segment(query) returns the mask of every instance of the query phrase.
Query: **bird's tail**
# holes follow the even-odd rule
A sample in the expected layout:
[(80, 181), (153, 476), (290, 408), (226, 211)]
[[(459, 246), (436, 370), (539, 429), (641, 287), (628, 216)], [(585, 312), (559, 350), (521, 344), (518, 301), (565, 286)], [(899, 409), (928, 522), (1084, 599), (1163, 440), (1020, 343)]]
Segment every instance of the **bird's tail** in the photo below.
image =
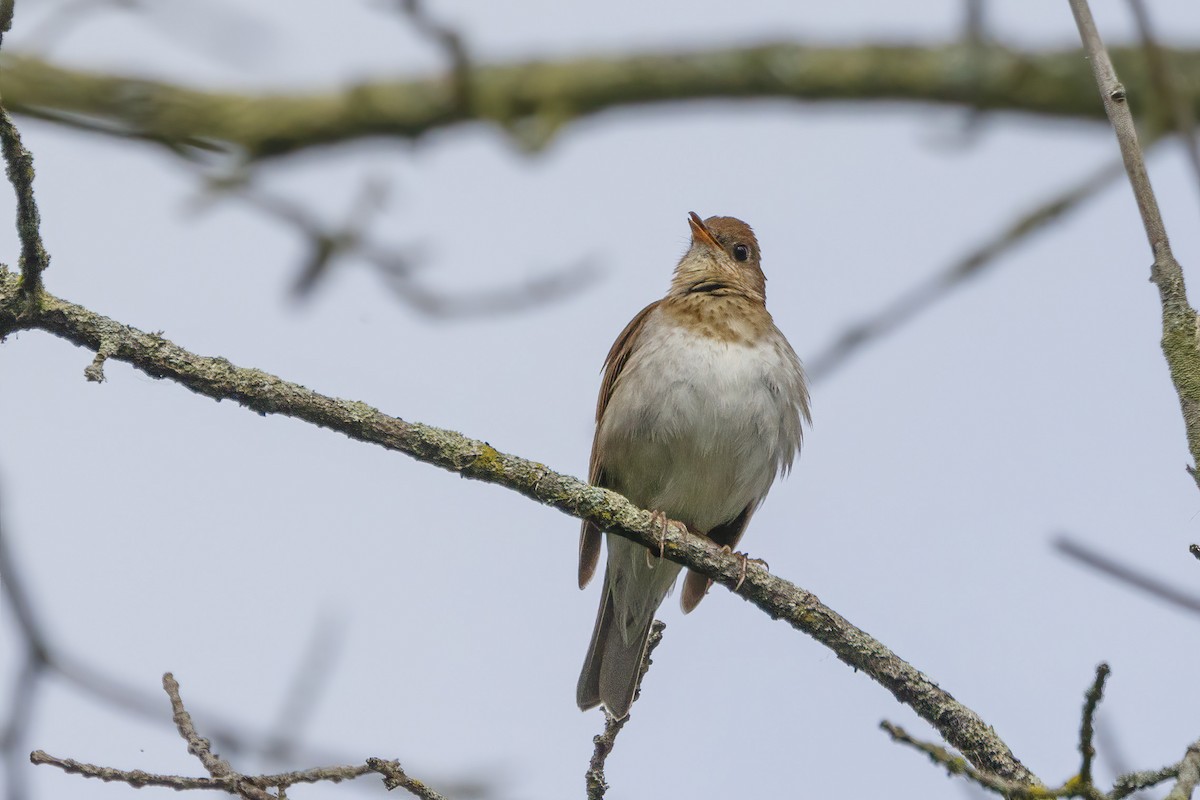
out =
[(613, 717), (623, 718), (628, 712), (639, 682), (641, 666), (654, 615), (679, 573), (681, 566), (650, 554), (645, 547), (618, 536), (608, 534), (608, 559), (602, 587), (602, 596), (590, 645), (577, 687), (577, 702), (581, 709), (588, 709), (602, 702)]
[(577, 686), (577, 703), (582, 711), (603, 703), (610, 714), (619, 720), (627, 715), (638, 685), (640, 670), (653, 618), (653, 609), (628, 630), (628, 637), (623, 635), (622, 626), (617, 623), (612, 590), (606, 575), (594, 630)]

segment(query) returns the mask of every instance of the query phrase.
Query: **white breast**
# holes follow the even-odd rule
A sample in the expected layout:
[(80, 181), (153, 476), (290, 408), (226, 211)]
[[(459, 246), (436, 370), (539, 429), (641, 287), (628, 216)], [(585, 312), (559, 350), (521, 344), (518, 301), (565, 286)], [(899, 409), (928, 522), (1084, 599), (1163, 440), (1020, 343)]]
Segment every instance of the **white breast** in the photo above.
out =
[(612, 487), (643, 507), (660, 511), (704, 533), (762, 501), (777, 474), (790, 468), (801, 439), (801, 414), (806, 404), (803, 372), (793, 351), (779, 332), (749, 345), (696, 335), (663, 320), (657, 308), (643, 329), (638, 344), (618, 378), (599, 429), (603, 468)]

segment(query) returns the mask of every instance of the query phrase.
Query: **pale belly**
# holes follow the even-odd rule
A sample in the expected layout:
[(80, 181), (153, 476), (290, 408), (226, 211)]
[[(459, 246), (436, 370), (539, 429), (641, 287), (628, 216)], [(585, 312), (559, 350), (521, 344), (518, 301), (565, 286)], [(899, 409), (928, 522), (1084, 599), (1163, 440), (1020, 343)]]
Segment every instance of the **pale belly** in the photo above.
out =
[(796, 398), (803, 379), (798, 362), (786, 345), (736, 343), (688, 334), (678, 328), (668, 328), (646, 340), (630, 358), (613, 392), (598, 434), (607, 484), (644, 508), (661, 511), (703, 533), (761, 502), (778, 473), (790, 467), (800, 441), (800, 410)]

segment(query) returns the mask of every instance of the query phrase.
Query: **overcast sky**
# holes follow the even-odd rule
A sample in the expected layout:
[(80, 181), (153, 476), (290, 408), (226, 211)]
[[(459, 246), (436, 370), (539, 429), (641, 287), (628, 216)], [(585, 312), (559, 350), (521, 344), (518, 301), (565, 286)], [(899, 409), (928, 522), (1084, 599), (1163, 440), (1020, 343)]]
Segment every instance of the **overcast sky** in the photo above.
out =
[[(258, 184), (339, 221), (369, 178), (392, 189), (374, 230), (379, 239), (416, 254), (431, 285), (451, 292), (506, 285), (583, 261), (601, 272), (588, 290), (522, 315), (449, 322), (429, 320), (402, 306), (365, 264), (343, 263), (305, 304), (287, 298), (305, 250), (295, 233), (233, 199), (197, 211), (202, 185), (194, 169), (161, 151), (17, 118), (37, 165), (50, 292), (181, 344), (412, 420), (448, 427), (571, 474), (585, 475), (601, 359), (629, 317), (663, 292), (688, 239), (687, 213), (738, 215), (754, 226), (762, 246), (770, 312), (802, 358), (814, 357), (848, 325), (970, 249), (1026, 209), (1117, 157), (1107, 126), (990, 114), (968, 131), (964, 112), (931, 106), (712, 102), (608, 113), (568, 128), (541, 154), (523, 155), (496, 129), (469, 125), (409, 143), (382, 141), (310, 154), (263, 168)], [(154, 698), (163, 672), (174, 671), (203, 733), (206, 717), (269, 731), (316, 629), (334, 629), (330, 672), (313, 698), (301, 743), (332, 758), (390, 757), (436, 787), (483, 779), (497, 798), (579, 797), (600, 712), (579, 713), (573, 695), (600, 589), (575, 589), (576, 522), (517, 496), (293, 420), (256, 415), (109, 362), (103, 386), (82, 379), (92, 354), (37, 331), (0, 344), (0, 477), (6, 533), (55, 643)], [(1099, 723), (1120, 747), (1101, 748), (1100, 775), (1173, 763), (1200, 734), (1195, 675), (1197, 620), (1057, 556), (1050, 542), (1062, 532), (1180, 587), (1200, 587), (1200, 566), (1186, 554), (1200, 514), (1176, 399), (1158, 348), (1160, 311), (1129, 187), (1118, 182), (951, 298), (812, 387), (814, 425), (792, 477), (777, 485), (749, 528), (743, 546), (885, 643), (982, 716), (1039, 777), (1056, 784), (1076, 772), (1080, 701), (1101, 659), (1114, 667)], [(882, 718), (935, 735), (880, 687), (815, 643), (717, 587), (693, 616), (665, 602), (666, 637), (608, 766), (613, 798), (874, 795), (961, 798), (964, 787), (877, 730)], [(5, 51), (36, 50), (71, 64), (227, 88), (328, 88), (355, 77), (425, 73), (441, 61), (383, 2), (159, 2), (146, 12), (98, 11), (63, 30), (45, 19), (74, 6), (20, 0)], [(806, 4), (751, 2), (430, 2), (431, 12), (457, 26), (478, 58), (501, 59), (782, 40), (943, 42), (958, 34), (959, 2)], [(131, 770), (200, 774), (167, 722), (132, 718), (57, 682), (44, 688), (25, 748)], [(1149, 165), (1179, 260), (1200, 264), (1200, 194), (1175, 143), (1155, 150)], [(990, 2), (994, 35), (1025, 48), (1078, 45), (1067, 2)], [(133, 791), (29, 766), (33, 797), (128, 798)], [(1194, 0), (1152, 3), (1165, 37), (1194, 47), (1200, 38)], [(1125, 3), (1094, 2), (1100, 28), (1113, 43), (1133, 35)], [(0, 623), (0, 686), (10, 686), (19, 663), (9, 614)], [(295, 798), (340, 797), (362, 790), (326, 785), (292, 790)], [(0, 260), (16, 263), (16, 235), (3, 229)]]

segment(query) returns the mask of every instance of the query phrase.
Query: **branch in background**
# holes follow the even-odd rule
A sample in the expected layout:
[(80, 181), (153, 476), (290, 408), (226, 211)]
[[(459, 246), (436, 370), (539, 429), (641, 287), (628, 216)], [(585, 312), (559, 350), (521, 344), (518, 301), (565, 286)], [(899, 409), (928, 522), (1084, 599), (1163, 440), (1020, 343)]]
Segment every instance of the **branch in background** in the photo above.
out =
[(827, 347), (813, 358), (806, 360), (806, 370), (814, 383), (833, 373), (864, 347), (895, 331), (972, 279), (982, 274), (999, 259), (1031, 236), (1072, 211), (1122, 174), (1122, 164), (1112, 163), (1104, 167), (1012, 221), (993, 237), (942, 271), (914, 286), (868, 317), (850, 325)]
[(305, 655), (301, 658), (282, 702), (272, 730), (266, 735), (261, 746), (262, 757), (282, 762), (296, 758), (299, 740), (316, 709), (318, 700), (326, 688), (333, 673), (333, 664), (343, 648), (345, 622), (326, 613), (318, 619), (310, 636)]
[[(163, 675), (163, 687), (170, 699), (173, 717), (180, 735), (188, 744), (188, 752), (198, 758), (210, 776), (205, 778), (153, 774), (141, 770), (125, 771), (52, 756), (40, 750), (30, 753), (30, 761), (35, 765), (51, 765), (70, 773), (109, 782), (122, 782), (134, 787), (157, 786), (181, 790), (219, 790), (250, 800), (281, 800), (286, 797), (286, 788), (297, 784), (324, 782), (341, 783), (373, 772), (381, 774), (388, 789), (402, 787), (423, 800), (446, 800), (443, 796), (405, 774), (398, 762), (368, 759), (367, 764), (318, 768), (278, 774), (250, 776), (239, 773), (224, 759), (212, 752), (210, 742), (198, 733), (179, 693), (179, 685), (171, 674)], [(271, 788), (277, 789), (277, 794), (270, 793)]]
[(255, 189), (242, 182), (213, 183), (213, 189), (245, 201), (255, 208), (293, 226), (309, 244), (309, 254), (293, 288), (294, 296), (305, 297), (339, 259), (360, 259), (375, 268), (399, 300), (412, 310), (434, 319), (475, 318), (516, 313), (556, 302), (588, 289), (599, 277), (599, 270), (585, 262), (541, 274), (521, 282), (469, 292), (442, 292), (429, 289), (418, 280), (418, 267), (409, 255), (374, 242), (366, 232), (368, 212), (382, 203), (383, 187), (368, 181), (342, 226), (335, 228), (329, 226), (303, 207), (287, 199)]
[[(1150, 83), (1165, 114), (1180, 140), (1196, 180), (1197, 188), (1200, 189), (1200, 143), (1197, 139), (1195, 119), (1191, 98), (1181, 92), (1154, 34), (1148, 12), (1144, 0), (1129, 0), (1145, 53), (1148, 66)], [(1159, 129), (1168, 126), (1158, 125)]]
[[(1173, 256), (1160, 212), (1145, 167), (1144, 159), (1127, 101), (1128, 89), (1119, 82), (1086, 0), (1069, 0), (1106, 112), (1116, 136), (1154, 260), (1150, 278), (1159, 288), (1163, 330), (1162, 347), (1180, 403), (1193, 464), (1200, 464), (1200, 332), (1196, 312), (1188, 303), (1182, 269)], [(1193, 466), (1188, 469), (1200, 488), (1200, 472)]]
[(650, 548), (662, 548), (665, 557), (728, 587), (775, 619), (781, 619), (830, 648), (841, 660), (870, 676), (929, 723), (974, 764), (1005, 779), (1030, 784), (1037, 782), (989, 725), (920, 672), (798, 586), (770, 574), (761, 564), (722, 550), (705, 537), (688, 533), (682, 524), (672, 523), (666, 533), (650, 514), (619, 495), (552, 471), (542, 464), (500, 452), (483, 442), (446, 430), (385, 415), (364, 403), (327, 397), (259, 370), (236, 367), (225, 359), (198, 356), (155, 334), (148, 334), (44, 293), (40, 307), (32, 311), (21, 308), (17, 277), (0, 266), (0, 336), (19, 330), (40, 329), (119, 361), (128, 362), (151, 377), (169, 379), (209, 398), (234, 400), (259, 414), (279, 414), (343, 433), (350, 438), (394, 450), (468, 478), (499, 485)]
[[(160, 702), (139, 690), (114, 679), (56, 647), (44, 622), (35, 611), (32, 594), (28, 592), (12, 549), (11, 531), (3, 527), (3, 517), (0, 513), (0, 588), (5, 606), (13, 612), (24, 652), (9, 694), (8, 713), (0, 728), (0, 755), (7, 784), (4, 796), (13, 800), (26, 797), (24, 781), (26, 771), (19, 766), (29, 752), (26, 743), (34, 709), (48, 680), (53, 678), (93, 699), (120, 711), (157, 722), (162, 720)], [(294, 691), (287, 697), (277, 725), (277, 732), (259, 736), (241, 730), (231, 721), (215, 720), (207, 713), (209, 731), (222, 750), (245, 756), (279, 760), (340, 761), (347, 760), (313, 748), (299, 748), (294, 740), (302, 720), (310, 711), (315, 685), (327, 672), (328, 650), (315, 654), (317, 644), (327, 644), (328, 639), (318, 627), (308, 659), (302, 659), (293, 680)], [(493, 788), (483, 781), (453, 781), (454, 792), (462, 797), (482, 796)], [(281, 730), (285, 720), (289, 722), (287, 732)], [(94, 776), (104, 778), (102, 767)], [(304, 698), (296, 696), (305, 689)]]
[(415, 29), (420, 33), (431, 40), (443, 51), (451, 65), (457, 103), (461, 111), (468, 114), (472, 104), (472, 60), (469, 58), (463, 38), (460, 33), (449, 26), (439, 22), (430, 15), (423, 0), (397, 0), (400, 8)]
[[(0, 61), (0, 88), (11, 111), (38, 114), (69, 126), (76, 120), (166, 142), (200, 142), (250, 162), (370, 137), (414, 138), (466, 122), (493, 122), (529, 149), (544, 146), (567, 125), (608, 110), (703, 99), (787, 99), (813, 102), (830, 101), (935, 103), (987, 111), (1015, 111), (1094, 122), (1103, 116), (1083, 90), (1088, 75), (1076, 51), (1020, 51), (996, 45), (901, 46), (879, 43), (840, 47), (781, 43), (674, 53), (653, 52), (472, 66), (470, 108), (462, 109), (457, 86), (441, 77), (367, 80), (332, 91), (246, 94), (189, 88), (165, 82), (73, 69), (31, 56), (8, 55)], [(1191, 96), (1200, 76), (1200, 51), (1168, 50), (1163, 53), (1172, 71), (1190, 82), (1181, 89)], [(1147, 89), (1140, 48), (1119, 48), (1114, 51), (1134, 90)], [(962, 80), (964, 58), (976, 65), (975, 92), (965, 101)]]
[[(616, 737), (629, 719), (629, 714), (619, 720), (604, 711), (605, 726), (604, 731), (593, 738), (594, 751), (585, 774), (586, 795), (589, 800), (603, 800), (608, 787), (605, 777), (605, 764), (615, 745)], [(645, 651), (643, 654), (638, 681), (633, 700), (634, 704), (639, 699), (641, 683), (652, 664), (651, 655), (662, 639), (665, 623), (654, 619)]]
[(1061, 533), (1053, 541), (1054, 548), (1067, 557), (1074, 559), (1100, 572), (1167, 602), (1183, 610), (1200, 614), (1200, 596), (1188, 592), (1168, 585), (1154, 577), (1131, 568), (1125, 564), (1100, 553)]

